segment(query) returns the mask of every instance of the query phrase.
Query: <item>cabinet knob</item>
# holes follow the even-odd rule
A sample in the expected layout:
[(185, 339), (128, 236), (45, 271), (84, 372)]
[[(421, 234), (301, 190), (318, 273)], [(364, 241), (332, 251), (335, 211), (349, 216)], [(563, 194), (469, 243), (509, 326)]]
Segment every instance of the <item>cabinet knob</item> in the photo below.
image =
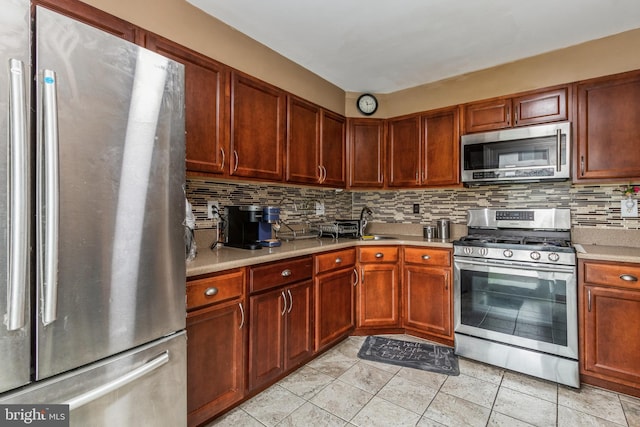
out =
[(430, 255), (425, 254), (424, 256), (423, 254), (421, 258), (424, 260), (429, 260), (431, 258)]
[(206, 289), (204, 293), (206, 294), (204, 295), (211, 297), (211, 296), (215, 296), (218, 292), (218, 289), (215, 287), (210, 287)]
[(282, 277), (288, 277), (292, 275), (292, 273), (290, 269), (286, 269), (281, 272)]
[(342, 263), (342, 259), (339, 257), (338, 257), (335, 259), (335, 263), (338, 264)]
[(375, 258), (378, 258), (379, 259), (384, 257), (384, 254), (379, 252), (375, 254)]
[(628, 274), (623, 274), (619, 276), (619, 278), (625, 281), (633, 282), (637, 282), (638, 280), (639, 279), (635, 276)]

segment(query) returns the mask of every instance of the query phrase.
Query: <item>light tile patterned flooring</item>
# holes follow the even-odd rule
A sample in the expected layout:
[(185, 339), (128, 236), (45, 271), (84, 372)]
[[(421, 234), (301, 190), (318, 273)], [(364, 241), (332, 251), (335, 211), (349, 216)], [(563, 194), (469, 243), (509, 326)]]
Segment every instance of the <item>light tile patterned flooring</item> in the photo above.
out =
[[(357, 358), (357, 353), (366, 337), (350, 337), (332, 349), (291, 374), (279, 382), (212, 423), (207, 427), (320, 426), (398, 427), (403, 426), (431, 427), (436, 426), (554, 426), (571, 427), (594, 426), (640, 426), (640, 399), (584, 385), (578, 390), (466, 359), (459, 358), (460, 376), (450, 376), (366, 361)], [(421, 339), (405, 335), (394, 335), (393, 338), (416, 341)]]

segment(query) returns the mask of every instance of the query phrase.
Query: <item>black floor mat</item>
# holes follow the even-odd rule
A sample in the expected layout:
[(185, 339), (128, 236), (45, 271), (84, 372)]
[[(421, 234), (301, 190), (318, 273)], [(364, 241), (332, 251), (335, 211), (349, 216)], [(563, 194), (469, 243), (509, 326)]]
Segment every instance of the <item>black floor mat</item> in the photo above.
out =
[(363, 344), (357, 356), (362, 359), (406, 367), (455, 376), (459, 375), (458, 359), (452, 348), (434, 344), (405, 341), (376, 336), (369, 336)]

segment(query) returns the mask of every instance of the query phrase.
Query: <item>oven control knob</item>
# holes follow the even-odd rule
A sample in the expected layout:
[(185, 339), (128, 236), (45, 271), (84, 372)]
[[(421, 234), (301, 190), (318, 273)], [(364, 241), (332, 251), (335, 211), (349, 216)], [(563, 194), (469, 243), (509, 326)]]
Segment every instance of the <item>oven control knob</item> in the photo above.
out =
[(513, 255), (513, 251), (509, 249), (507, 249), (503, 251), (503, 256), (507, 258), (511, 258)]
[(473, 252), (473, 248), (471, 247), (464, 247), (463, 251), (465, 255), (471, 255)]
[(553, 252), (548, 255), (548, 259), (553, 262), (557, 262), (558, 261), (560, 257), (557, 253)]
[(531, 259), (535, 260), (539, 260), (541, 256), (539, 252), (535, 251), (534, 251), (530, 253), (530, 255)]
[(488, 253), (488, 249), (486, 248), (480, 248), (479, 250), (479, 254), (482, 256), (486, 256)]

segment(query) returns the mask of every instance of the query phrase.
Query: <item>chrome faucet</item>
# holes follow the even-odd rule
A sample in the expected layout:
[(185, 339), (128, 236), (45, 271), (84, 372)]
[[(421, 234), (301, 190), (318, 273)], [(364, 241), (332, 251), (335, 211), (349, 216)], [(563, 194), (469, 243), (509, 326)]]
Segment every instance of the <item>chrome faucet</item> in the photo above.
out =
[(372, 215), (373, 213), (371, 209), (369, 207), (365, 206), (366, 207), (363, 207), (360, 213), (359, 228), (359, 237), (362, 237), (367, 224), (367, 220), (364, 215)]

